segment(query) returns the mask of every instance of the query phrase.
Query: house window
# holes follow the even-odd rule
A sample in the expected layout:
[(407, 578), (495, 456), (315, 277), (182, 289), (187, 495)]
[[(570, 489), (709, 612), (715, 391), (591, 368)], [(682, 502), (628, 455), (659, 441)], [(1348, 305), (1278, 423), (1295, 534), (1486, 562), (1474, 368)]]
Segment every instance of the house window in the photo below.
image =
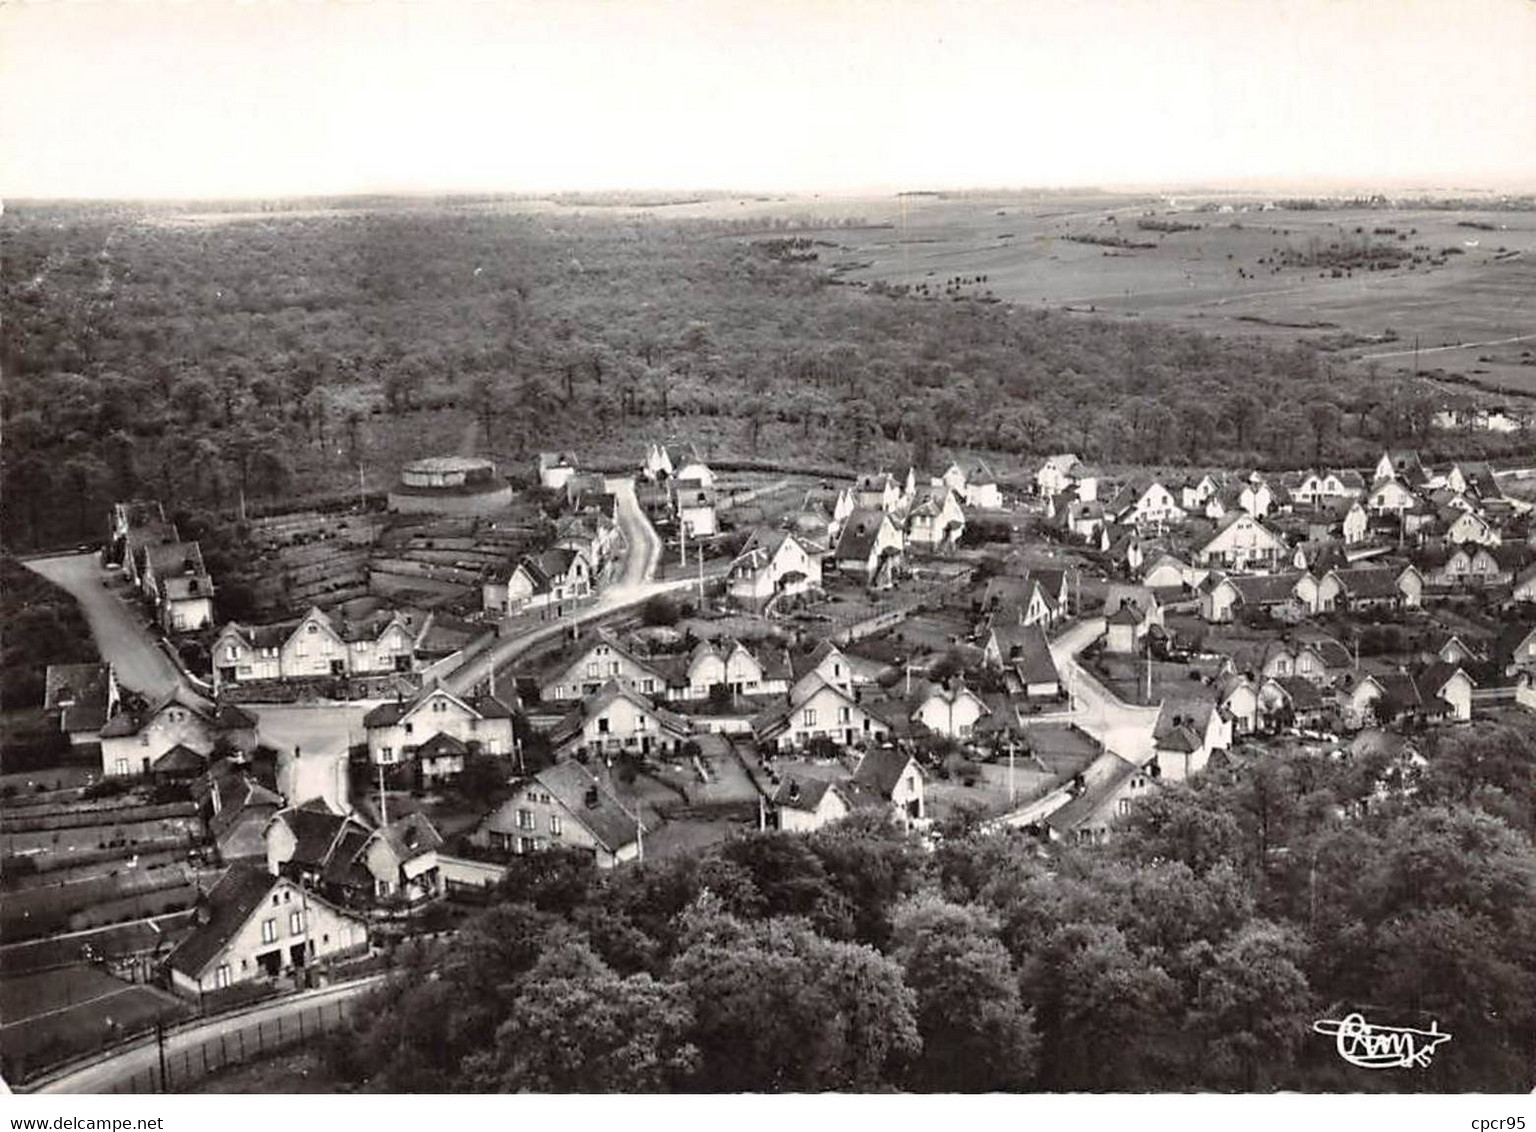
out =
[(382, 764), (392, 762), (393, 754), (391, 747), (386, 746), (379, 749), (379, 760)]
[(646, 693), (654, 693), (654, 679), (646, 679), (642, 681), (642, 691)]
[(234, 644), (227, 647), (226, 654), (226, 658), (230, 660), (234, 660), (238, 658), (239, 650)]
[(606, 717), (603, 717), (598, 720), (598, 734), (607, 734), (609, 731), (609, 721)]
[(262, 922), (261, 937), (263, 943), (271, 943), (276, 941), (277, 934), (276, 929), (277, 922), (275, 918), (266, 919)]
[(636, 717), (636, 730), (642, 732), (647, 729), (647, 718), (642, 715)]
[(127, 759), (116, 759), (115, 766), (115, 773), (119, 775), (127, 775), (129, 772), (129, 764)]
[(535, 828), (534, 821), (534, 816), (531, 810), (523, 809), (519, 809), (517, 813), (517, 828), (527, 830), (531, 830)]
[(535, 843), (534, 838), (524, 837), (518, 838), (518, 852), (521, 854), (527, 854), (534, 851)]
[(413, 733), (413, 724), (409, 722), (406, 722), (403, 729), (405, 734), (409, 735)]
[(550, 814), (550, 831), (551, 835), (557, 837), (562, 835), (563, 831), (562, 817), (558, 814)]
[(1131, 799), (1121, 798), (1117, 804), (1117, 810), (1120, 815), (1126, 815), (1131, 811)]
[(614, 661), (609, 663), (609, 674), (612, 676), (618, 676), (620, 669), (620, 665), (618, 661)]
[(838, 722), (841, 724), (848, 724), (851, 719), (851, 709), (845, 705), (838, 708)]
[(304, 930), (304, 915), (302, 910), (295, 910), (290, 913), (290, 935), (297, 935), (302, 934)]
[(231, 981), (231, 975), (229, 963), (225, 963), (220, 965), (216, 968), (215, 975), (215, 985), (216, 989), (228, 987)]
[(599, 675), (599, 664), (596, 662), (590, 662), (587, 666), (587, 676), (590, 678), (597, 678)]
[(432, 704), (432, 710), (437, 713), (445, 712), (447, 708), (447, 701), (440, 699), (435, 699)]
[(817, 722), (816, 710), (813, 708), (806, 708), (803, 713), (803, 726), (808, 727), (815, 727)]

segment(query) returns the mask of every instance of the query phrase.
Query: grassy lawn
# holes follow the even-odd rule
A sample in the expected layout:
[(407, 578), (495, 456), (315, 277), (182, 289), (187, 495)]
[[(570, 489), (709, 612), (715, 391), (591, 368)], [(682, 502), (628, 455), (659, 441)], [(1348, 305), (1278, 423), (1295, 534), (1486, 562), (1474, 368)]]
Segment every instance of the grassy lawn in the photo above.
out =
[(1220, 660), (1199, 660), (1177, 663), (1164, 662), (1155, 660), (1151, 662), (1151, 699), (1147, 698), (1147, 660), (1141, 657), (1103, 655), (1101, 659), (1102, 671), (1096, 663), (1091, 669), (1092, 673), (1121, 699), (1129, 703), (1155, 703), (1165, 699), (1187, 699), (1193, 696), (1210, 695), (1206, 681), (1221, 667)]
[(122, 981), (86, 964), (0, 980), (0, 1052), (8, 1064), (32, 1064), (49, 1063), (92, 1050), (121, 1035), (137, 1032), (159, 1017), (172, 1018), (188, 1012), (189, 1008), (161, 990)]

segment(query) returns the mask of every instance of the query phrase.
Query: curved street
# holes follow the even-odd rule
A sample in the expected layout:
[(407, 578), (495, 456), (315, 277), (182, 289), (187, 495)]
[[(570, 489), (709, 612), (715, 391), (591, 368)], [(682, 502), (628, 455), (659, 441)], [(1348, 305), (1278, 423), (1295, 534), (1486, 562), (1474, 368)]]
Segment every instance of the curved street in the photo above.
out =
[(1104, 742), (1107, 749), (1134, 761), (1150, 755), (1153, 749), (1153, 734), (1160, 709), (1156, 706), (1136, 705), (1124, 703), (1077, 662), (1077, 654), (1105, 633), (1104, 618), (1091, 618), (1073, 626), (1051, 643), (1052, 657), (1073, 698), (1072, 721), (1091, 736)]
[(106, 585), (122, 577), (105, 569), (94, 552), (37, 559), (24, 562), (26, 566), (73, 595), (81, 605), (103, 661), (113, 665), (120, 684), (139, 692), (153, 700), (184, 683), (178, 669), (159, 647), (155, 636), (136, 608)]

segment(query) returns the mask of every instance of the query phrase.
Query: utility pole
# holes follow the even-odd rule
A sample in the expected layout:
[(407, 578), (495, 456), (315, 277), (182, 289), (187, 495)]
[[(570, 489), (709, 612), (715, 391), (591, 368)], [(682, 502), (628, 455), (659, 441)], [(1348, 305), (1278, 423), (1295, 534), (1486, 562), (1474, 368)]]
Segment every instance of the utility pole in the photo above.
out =
[(164, 1093), (169, 1091), (167, 1085), (167, 1069), (165, 1039), (165, 1033), (163, 1017), (157, 1016), (156, 1021), (156, 1034), (158, 1053), (160, 1080), (160, 1091)]
[(359, 481), (359, 513), (366, 512), (366, 496), (363, 464), (360, 461), (358, 465)]
[(705, 598), (704, 571), (703, 547), (700, 542), (697, 546), (698, 577), (699, 595), (699, 607), (702, 612)]
[(1008, 740), (1008, 782), (1010, 805), (1016, 804), (1015, 767), (1015, 744), (1011, 735)]
[(380, 799), (380, 829), (388, 826), (387, 813), (387, 795), (385, 787), (385, 773), (383, 761), (378, 764), (379, 787)]
[(679, 527), (680, 565), (686, 569), (686, 545), (687, 525), (680, 520)]

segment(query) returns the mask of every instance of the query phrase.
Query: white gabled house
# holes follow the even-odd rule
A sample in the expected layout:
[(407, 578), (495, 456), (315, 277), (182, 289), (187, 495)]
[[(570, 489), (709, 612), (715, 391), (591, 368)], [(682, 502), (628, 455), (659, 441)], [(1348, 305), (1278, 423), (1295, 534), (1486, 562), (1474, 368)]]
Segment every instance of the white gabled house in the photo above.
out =
[(372, 765), (387, 767), (411, 763), (416, 759), (418, 749), (440, 734), (450, 736), (472, 749), (489, 755), (506, 756), (513, 752), (514, 729), (512, 708), (494, 696), (462, 697), (435, 683), (408, 700), (402, 698), (373, 707), (363, 718), (369, 760)]
[(730, 597), (739, 604), (759, 611), (776, 597), (797, 595), (821, 588), (822, 580), (821, 556), (792, 533), (759, 529), (749, 539), (729, 569), (727, 587)]
[(1246, 511), (1233, 511), (1221, 522), (1211, 537), (1195, 551), (1194, 558), (1196, 564), (1205, 567), (1222, 567), (1232, 570), (1266, 569), (1278, 566), (1284, 559), (1286, 548), (1284, 541)]
[(915, 501), (906, 514), (906, 540), (909, 545), (935, 551), (952, 548), (958, 543), (965, 526), (965, 516), (955, 492), (944, 485), (930, 490)]

